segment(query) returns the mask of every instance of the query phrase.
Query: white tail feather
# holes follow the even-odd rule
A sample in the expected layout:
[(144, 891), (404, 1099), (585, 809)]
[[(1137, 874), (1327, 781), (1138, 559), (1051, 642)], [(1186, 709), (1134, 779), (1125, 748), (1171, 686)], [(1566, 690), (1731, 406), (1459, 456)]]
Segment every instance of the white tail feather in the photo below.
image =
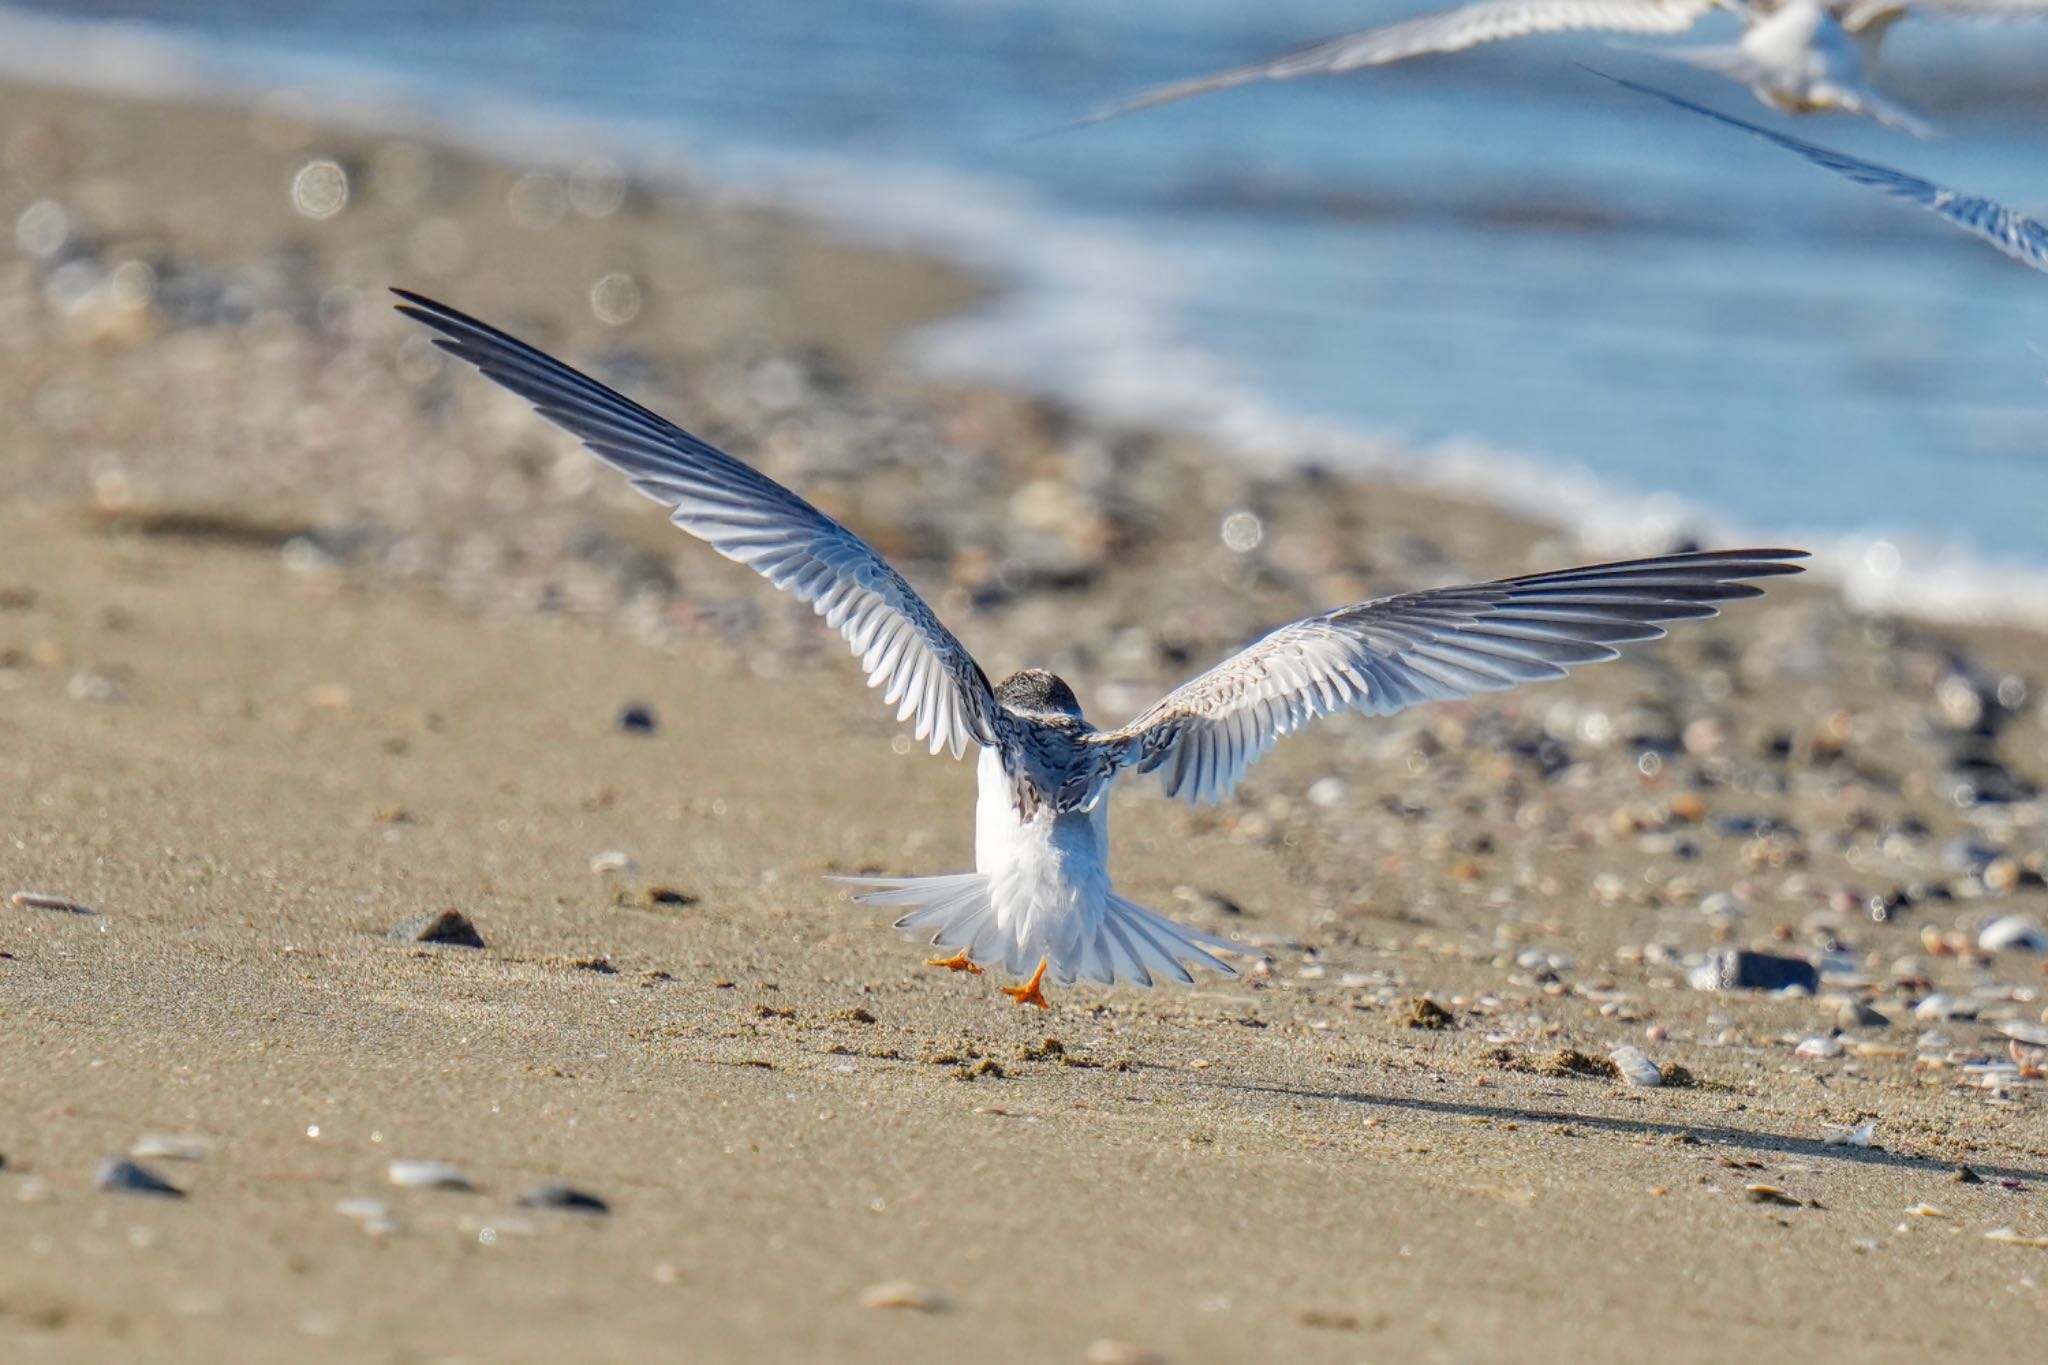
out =
[(1081, 978), (1108, 986), (1121, 982), (1147, 988), (1164, 979), (1190, 985), (1195, 981), (1186, 963), (1233, 977), (1237, 971), (1212, 953), (1247, 953), (1228, 940), (1185, 926), (1112, 893), (1105, 896), (1097, 913), (1054, 917), (1026, 916), (1027, 922), (1011, 925), (998, 913), (990, 894), (991, 879), (980, 873), (905, 878), (835, 877), (830, 879), (859, 888), (854, 898), (861, 903), (910, 910), (894, 923), (897, 928), (931, 935), (929, 942), (938, 949), (966, 952), (970, 959), (1023, 977), (1044, 957), (1053, 982), (1066, 986)]

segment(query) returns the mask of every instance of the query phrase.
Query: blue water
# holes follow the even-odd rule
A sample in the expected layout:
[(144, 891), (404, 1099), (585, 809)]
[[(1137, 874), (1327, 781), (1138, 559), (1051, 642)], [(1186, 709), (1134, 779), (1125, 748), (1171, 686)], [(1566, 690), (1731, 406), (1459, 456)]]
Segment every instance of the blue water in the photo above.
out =
[[(1097, 102), (1427, 5), (1386, 0), (777, 0), (660, 4), (597, 0), (78, 0), (12, 10), (139, 27), (201, 50), (244, 79), (361, 92), (364, 76), (447, 119), (487, 122), (506, 100), (609, 128), (623, 151), (673, 153), (712, 178), (789, 197), (859, 226), (937, 245), (1001, 273), (1016, 291), (991, 314), (924, 337), (916, 352), (932, 367), (1051, 389), (1119, 412), (1210, 427), (1250, 451), (1367, 464), (1386, 458), (1385, 437), (1422, 452), (1408, 468), (1614, 531), (1645, 512), (1618, 493), (1673, 494), (1704, 527), (1816, 539), (1849, 555), (1878, 537), (1898, 543), (1909, 577), (1946, 574), (1921, 606), (1989, 609), (2020, 567), (2048, 605), (2048, 281), (1939, 224), (1749, 139), (1610, 87), (1573, 66), (1581, 60), (1676, 88), (1736, 113), (2037, 212), (2048, 208), (2048, 23), (1987, 29), (1908, 20), (1890, 36), (1886, 83), (1948, 135), (1928, 144), (1846, 117), (1787, 122), (1713, 77), (1593, 38), (1540, 39), (1353, 76), (1234, 90), (1099, 127), (1039, 137)], [(1718, 16), (1687, 41), (1727, 40), (1734, 21)]]

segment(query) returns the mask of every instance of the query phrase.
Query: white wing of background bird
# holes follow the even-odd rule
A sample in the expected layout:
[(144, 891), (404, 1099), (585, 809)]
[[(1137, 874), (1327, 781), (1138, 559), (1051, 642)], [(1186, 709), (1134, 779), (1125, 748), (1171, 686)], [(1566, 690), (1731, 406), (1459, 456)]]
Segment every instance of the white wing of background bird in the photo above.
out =
[(1405, 593), (1335, 610), (1282, 627), (1167, 696), (1127, 726), (1089, 737), (1108, 761), (1092, 778), (1098, 790), (1061, 794), (1068, 805), (1093, 800), (1105, 778), (1124, 766), (1159, 774), (1166, 793), (1198, 804), (1226, 797), (1253, 761), (1282, 738), (1318, 718), (1346, 710), (1384, 716), (1421, 703), (1461, 699), (1563, 674), (1573, 665), (1614, 658), (1618, 644), (1662, 637), (1664, 622), (1717, 615), (1717, 603), (1757, 595), (1761, 590), (1741, 580), (1797, 573), (1803, 550), (1752, 549), (1680, 554), (1515, 577), (1488, 583)]
[(534, 403), (540, 415), (579, 438), (598, 457), (627, 475), (634, 489), (671, 508), (673, 523), (805, 601), (849, 642), (873, 687), (880, 686), (900, 721), (915, 717), (915, 736), (958, 757), (970, 743), (995, 743), (996, 701), (982, 669), (897, 573), (859, 537), (768, 477), (548, 355), (436, 301), (395, 289), (405, 303), (399, 310), (441, 334), (435, 343), (498, 384)]
[(1852, 0), (1838, 11), (1843, 26), (1853, 32), (1859, 32), (1877, 23), (1915, 15), (1934, 18), (1993, 22), (2048, 17), (2048, 0)]
[(1088, 115), (1082, 123), (1095, 123), (1203, 93), (1261, 81), (1289, 79), (1306, 75), (1335, 74), (1432, 53), (1448, 53), (1491, 42), (1539, 33), (1592, 30), (1653, 34), (1683, 33), (1719, 4), (1719, 0), (1485, 0), (1473, 5), (1328, 39), (1259, 62), (1152, 89)]
[(1985, 198), (1949, 190), (1924, 179), (1819, 146), (1759, 126), (1655, 88), (1613, 76), (1604, 77), (1618, 84), (1762, 138), (1847, 178), (1919, 205), (2037, 270), (2048, 272), (2048, 226)]

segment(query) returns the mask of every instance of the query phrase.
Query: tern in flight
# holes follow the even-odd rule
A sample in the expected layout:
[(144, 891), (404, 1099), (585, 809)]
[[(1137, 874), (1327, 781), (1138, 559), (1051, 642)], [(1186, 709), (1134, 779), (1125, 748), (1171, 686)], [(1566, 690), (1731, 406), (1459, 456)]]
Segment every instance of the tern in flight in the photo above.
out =
[(943, 955), (929, 964), (977, 974), (992, 966), (1025, 983), (1002, 989), (1021, 1004), (1046, 1005), (1042, 984), (1194, 982), (1190, 967), (1236, 975), (1224, 957), (1247, 949), (1147, 910), (1112, 891), (1105, 797), (1122, 774), (1153, 774), (1168, 795), (1196, 803), (1222, 801), (1258, 756), (1314, 719), (1347, 710), (1379, 715), (1564, 675), (1569, 666), (1615, 657), (1618, 644), (1663, 636), (1665, 622), (1715, 616), (1719, 603), (1760, 593), (1748, 580), (1798, 572), (1801, 550), (1763, 549), (1683, 553), (1394, 595), (1328, 611), (1281, 627), (1171, 693), (1130, 723), (1106, 731), (1089, 724), (1070, 685), (1048, 672), (1026, 668), (995, 685), (898, 573), (858, 536), (767, 476), (559, 361), (448, 306), (400, 290), (401, 311), (437, 332), (437, 344), (535, 407), (670, 512), (675, 525), (805, 601), (850, 644), (870, 682), (933, 753), (978, 751), (975, 872), (935, 876), (855, 879), (861, 902), (906, 910), (896, 927), (925, 934)]
[(1863, 115), (1924, 135), (1927, 126), (1876, 89), (1869, 76), (1884, 37), (1898, 20), (1913, 15), (1982, 20), (2048, 18), (2048, 0), (1482, 0), (1462, 7), (1337, 36), (1252, 63), (1151, 89), (1085, 117), (1084, 123), (1098, 122), (1199, 94), (1259, 82), (1335, 74), (1532, 35), (1583, 31), (1670, 36), (1688, 31), (1717, 7), (1731, 10), (1745, 28), (1738, 41), (1724, 46), (1661, 50), (1666, 55), (1718, 71), (1748, 86), (1763, 101), (1787, 112), (1834, 110)]

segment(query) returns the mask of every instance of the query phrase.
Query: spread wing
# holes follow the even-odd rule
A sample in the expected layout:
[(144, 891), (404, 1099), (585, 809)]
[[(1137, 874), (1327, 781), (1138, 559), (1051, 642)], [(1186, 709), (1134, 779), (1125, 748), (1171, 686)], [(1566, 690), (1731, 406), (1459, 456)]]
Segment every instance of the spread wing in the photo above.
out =
[(1610, 76), (1618, 84), (1758, 136), (1849, 179), (1919, 205), (2034, 269), (2048, 272), (2048, 225), (2024, 216), (1986, 198), (1951, 191), (1919, 177), (1836, 152), (1717, 111), (1654, 88)]
[[(1757, 549), (1676, 554), (1401, 594), (1338, 609), (1282, 627), (1178, 689), (1124, 728), (1089, 737), (1106, 759), (1096, 784), (1122, 766), (1159, 774), (1167, 793), (1197, 804), (1225, 797), (1254, 760), (1280, 739), (1318, 718), (1348, 709), (1382, 716), (1425, 702), (1456, 700), (1562, 674), (1573, 665), (1614, 658), (1619, 644), (1664, 636), (1663, 622), (1717, 615), (1717, 603), (1756, 595), (1762, 590), (1742, 580), (1797, 573), (1803, 550)], [(1070, 804), (1084, 804), (1097, 793), (1062, 793)]]
[(1840, 21), (1850, 32), (1859, 32), (1875, 24), (1885, 26), (1909, 14), (1948, 19), (1996, 21), (2048, 18), (2048, 0), (1853, 0), (1839, 13)]
[(1159, 87), (1091, 114), (1082, 122), (1095, 123), (1199, 94), (1260, 81), (1289, 79), (1306, 75), (1335, 74), (1427, 54), (1453, 52), (1481, 44), (1533, 34), (1585, 30), (1659, 34), (1684, 32), (1716, 6), (1717, 0), (1484, 0), (1477, 4), (1328, 39), (1255, 63)]
[(778, 483), (628, 399), (530, 346), (435, 301), (399, 289), (400, 311), (438, 332), (436, 344), (533, 404), (542, 416), (577, 437), (597, 456), (626, 475), (636, 490), (672, 508), (673, 523), (805, 601), (849, 642), (873, 687), (882, 687), (900, 722), (915, 717), (915, 733), (934, 753), (994, 742), (996, 704), (988, 680), (970, 655), (898, 574), (864, 541)]

